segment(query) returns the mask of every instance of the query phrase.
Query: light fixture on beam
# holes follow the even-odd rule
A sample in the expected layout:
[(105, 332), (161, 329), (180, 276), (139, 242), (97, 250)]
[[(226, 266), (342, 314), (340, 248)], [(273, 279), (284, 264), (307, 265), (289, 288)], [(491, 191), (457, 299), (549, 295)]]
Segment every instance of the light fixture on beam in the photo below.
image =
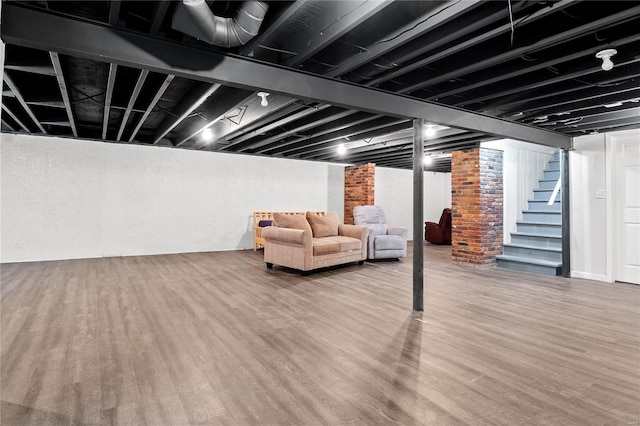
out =
[(601, 59), (603, 60), (602, 67), (603, 71), (608, 71), (612, 69), (614, 65), (611, 59), (611, 57), (617, 54), (617, 50), (615, 49), (606, 49), (600, 51), (595, 54), (596, 58)]
[(347, 150), (344, 144), (341, 144), (337, 146), (337, 153), (340, 155), (345, 155)]
[(265, 107), (268, 106), (268, 102), (267, 97), (271, 94), (267, 92), (258, 92), (257, 95), (258, 96), (261, 98), (261, 106)]
[(426, 166), (430, 166), (433, 162), (433, 158), (430, 154), (423, 156), (423, 165)]

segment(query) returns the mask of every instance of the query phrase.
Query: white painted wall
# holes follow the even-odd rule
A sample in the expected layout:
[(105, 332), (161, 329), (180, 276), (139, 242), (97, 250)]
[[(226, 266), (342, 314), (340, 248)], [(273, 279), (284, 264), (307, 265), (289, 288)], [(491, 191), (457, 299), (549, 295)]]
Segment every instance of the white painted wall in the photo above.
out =
[(619, 215), (619, 207), (615, 200), (618, 190), (615, 184), (615, 172), (618, 166), (614, 153), (620, 140), (631, 137), (640, 138), (640, 129), (634, 130), (582, 136), (574, 139), (574, 151), (570, 152), (570, 170), (571, 186), (570, 190), (571, 208), (571, 275), (577, 277), (610, 282), (614, 280), (614, 256), (616, 255), (615, 222)]
[(49, 137), (1, 134), (0, 176), (2, 201), (0, 210), (2, 231), (0, 261), (7, 262), (241, 249), (253, 247), (252, 211), (296, 211), (317, 210), (343, 212), (344, 186), (344, 166), (332, 164), (142, 146), (83, 141)]
[(607, 192), (605, 134), (596, 134), (579, 137), (574, 139), (574, 146), (575, 150), (570, 152), (569, 160), (570, 178), (570, 199), (571, 203), (570, 212), (571, 222), (570, 226), (571, 242), (571, 275), (575, 277), (607, 281), (607, 252), (606, 247), (607, 229), (606, 198)]
[[(413, 219), (413, 172), (409, 170), (403, 170), (380, 167), (376, 167), (375, 174), (375, 204), (383, 207), (389, 225), (407, 227), (409, 239), (412, 239)], [(443, 209), (451, 207), (451, 173), (424, 172), (424, 217), (422, 221), (431, 221), (438, 222)]]
[(539, 179), (543, 178), (543, 172), (552, 156), (555, 150), (549, 147), (508, 139), (493, 141), (481, 143), (482, 148), (489, 148), (503, 151), (503, 189), (504, 243), (508, 244), (511, 240), (511, 232), (516, 232), (516, 221), (523, 219), (522, 211), (528, 208), (528, 200), (533, 198), (533, 189), (537, 188)]

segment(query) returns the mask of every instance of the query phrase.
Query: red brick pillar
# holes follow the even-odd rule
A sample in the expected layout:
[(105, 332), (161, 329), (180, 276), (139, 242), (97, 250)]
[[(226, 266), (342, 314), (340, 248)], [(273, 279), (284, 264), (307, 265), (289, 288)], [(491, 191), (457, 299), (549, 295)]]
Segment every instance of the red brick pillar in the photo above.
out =
[(457, 262), (479, 265), (494, 265), (496, 261), (495, 256), (502, 253), (503, 235), (503, 210), (502, 151), (483, 148), (477, 148), (467, 151), (456, 151), (452, 153), (452, 259)]
[(375, 168), (375, 164), (371, 163), (357, 166), (347, 166), (345, 169), (344, 194), (344, 224), (353, 224), (353, 208), (357, 206), (366, 205), (374, 205)]

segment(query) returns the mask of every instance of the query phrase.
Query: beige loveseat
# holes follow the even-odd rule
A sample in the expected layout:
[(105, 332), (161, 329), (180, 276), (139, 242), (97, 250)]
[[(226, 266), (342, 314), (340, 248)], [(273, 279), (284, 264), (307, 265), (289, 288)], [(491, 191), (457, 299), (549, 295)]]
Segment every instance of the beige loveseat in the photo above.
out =
[(268, 268), (272, 268), (274, 264), (300, 270), (303, 274), (314, 269), (353, 262), (364, 263), (367, 253), (366, 247), (368, 235), (368, 228), (359, 226), (339, 224), (338, 216), (334, 213), (322, 216), (308, 211), (305, 215), (286, 215), (274, 213), (274, 225), (263, 228), (263, 236), (265, 240), (264, 259)]

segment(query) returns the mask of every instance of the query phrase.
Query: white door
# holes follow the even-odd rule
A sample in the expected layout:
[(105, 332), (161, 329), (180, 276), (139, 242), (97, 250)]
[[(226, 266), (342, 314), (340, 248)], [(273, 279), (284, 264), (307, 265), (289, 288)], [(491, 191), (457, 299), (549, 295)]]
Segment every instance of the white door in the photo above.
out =
[(619, 281), (640, 284), (640, 137), (637, 133), (613, 137), (615, 156), (613, 175), (614, 179), (614, 215), (616, 231), (614, 241), (614, 280)]

